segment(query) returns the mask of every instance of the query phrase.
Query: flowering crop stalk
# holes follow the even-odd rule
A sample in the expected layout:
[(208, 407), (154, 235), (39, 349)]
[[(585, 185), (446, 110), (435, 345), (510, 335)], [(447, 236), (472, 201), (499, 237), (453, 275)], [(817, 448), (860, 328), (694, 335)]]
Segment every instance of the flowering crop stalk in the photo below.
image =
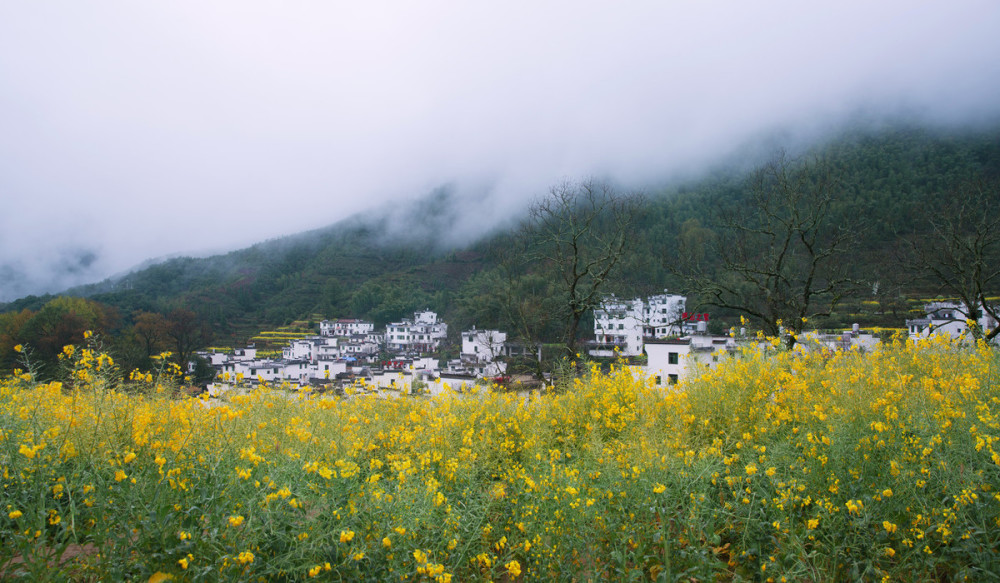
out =
[[(696, 580), (751, 579), (980, 579), (1000, 568), (1000, 492), (1000, 389), (995, 382), (996, 353), (984, 346), (963, 348), (936, 340), (919, 345), (900, 344), (867, 354), (749, 349), (665, 391), (622, 364), (606, 374), (596, 370), (561, 393), (521, 396), (485, 389), (426, 398), (379, 398), (362, 391), (352, 397), (291, 393), (279, 386), (232, 390), (218, 399), (189, 398), (174, 390), (181, 381), (164, 370), (163, 379), (118, 374), (112, 362), (88, 345), (71, 348), (66, 383), (43, 383), (17, 376), (0, 379), (0, 456), (6, 508), (0, 510), (0, 565), (24, 565), (4, 574), (39, 579), (147, 580), (154, 575), (176, 579), (423, 578), (429, 581), (667, 578), (681, 573)], [(90, 549), (62, 565), (50, 560), (72, 543)]]

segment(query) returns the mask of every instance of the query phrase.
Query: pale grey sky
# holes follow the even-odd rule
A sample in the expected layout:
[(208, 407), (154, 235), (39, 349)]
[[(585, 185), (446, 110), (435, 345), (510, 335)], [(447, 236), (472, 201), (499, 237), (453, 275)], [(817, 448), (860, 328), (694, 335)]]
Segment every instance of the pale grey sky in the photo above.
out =
[(816, 135), (855, 113), (912, 113), (936, 124), (974, 123), (1000, 114), (1000, 3), (993, 0), (786, 2), (699, 1), (619, 2), (485, 2), (173, 1), (169, 2), (0, 0), (0, 301), (100, 279), (155, 256), (225, 250), (335, 222), (353, 213), (426, 193), (444, 182), (485, 197), (463, 229), (487, 228), (560, 179), (600, 174), (630, 184), (656, 182), (720, 159), (752, 137), (779, 127)]

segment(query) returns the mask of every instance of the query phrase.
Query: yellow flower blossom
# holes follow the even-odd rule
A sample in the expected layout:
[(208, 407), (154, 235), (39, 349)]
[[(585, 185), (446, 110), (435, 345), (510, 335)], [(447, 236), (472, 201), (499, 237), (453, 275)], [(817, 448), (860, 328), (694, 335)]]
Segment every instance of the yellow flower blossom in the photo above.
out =
[(516, 578), (520, 576), (522, 571), (520, 563), (516, 560), (512, 560), (505, 565), (507, 571), (511, 577)]

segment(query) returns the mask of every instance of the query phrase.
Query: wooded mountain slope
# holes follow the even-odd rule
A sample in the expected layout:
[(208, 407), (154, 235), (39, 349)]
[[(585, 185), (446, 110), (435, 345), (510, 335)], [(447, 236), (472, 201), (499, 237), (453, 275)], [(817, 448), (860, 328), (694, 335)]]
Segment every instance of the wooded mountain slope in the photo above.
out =
[[(456, 218), (448, 210), (455, 195), (443, 188), (411, 207), (412, 222), (423, 225), (419, 235), (386, 237), (387, 216), (376, 214), (355, 217), (327, 228), (258, 244), (249, 248), (214, 257), (172, 259), (116, 279), (69, 290), (66, 294), (86, 297), (117, 308), (126, 320), (138, 310), (163, 311), (182, 306), (195, 310), (212, 328), (217, 340), (237, 342), (245, 331), (276, 325), (313, 314), (374, 319), (378, 325), (404, 317), (416, 309), (429, 308), (441, 313), (455, 329), (505, 325), (494, 295), (499, 282), (493, 250), (511, 233), (493, 233), (463, 248), (443, 249), (427, 236)], [(876, 132), (851, 132), (801, 155), (825, 157), (841, 174), (842, 191), (831, 211), (840, 224), (857, 225), (861, 241), (851, 263), (860, 286), (878, 279), (885, 294), (934, 293), (921, 286), (894, 261), (893, 250), (904, 237), (918, 235), (927, 228), (927, 218), (943, 209), (942, 204), (962, 181), (977, 177), (1000, 178), (1000, 128), (948, 133), (906, 126)], [(659, 290), (686, 291), (671, 270), (682, 237), (694, 242), (711, 236), (719, 210), (739, 208), (745, 201), (746, 168), (718, 170), (695, 181), (649, 189), (627, 253), (610, 291), (632, 296)], [(2, 306), (6, 312), (40, 308), (52, 296), (29, 297)], [(996, 204), (983, 212), (995, 212)]]

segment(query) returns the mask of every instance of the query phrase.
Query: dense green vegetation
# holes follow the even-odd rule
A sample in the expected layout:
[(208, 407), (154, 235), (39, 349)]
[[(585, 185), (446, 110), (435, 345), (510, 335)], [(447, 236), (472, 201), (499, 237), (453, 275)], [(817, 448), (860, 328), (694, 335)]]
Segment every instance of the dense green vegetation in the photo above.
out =
[[(508, 327), (499, 297), (505, 284), (493, 250), (504, 247), (511, 233), (496, 233), (461, 249), (442, 248), (434, 242), (433, 233), (455, 218), (452, 194), (445, 188), (411, 208), (412, 223), (426, 226), (416, 233), (386, 237), (389, 215), (357, 217), (324, 229), (263, 243), (224, 255), (201, 259), (175, 258), (117, 279), (69, 290), (66, 295), (84, 297), (108, 312), (101, 318), (93, 317), (94, 307), (81, 308), (78, 315), (104, 331), (119, 333), (131, 329), (137, 314), (190, 308), (209, 327), (214, 345), (239, 345), (260, 330), (316, 315), (370, 318), (380, 325), (426, 307), (441, 313), (455, 331), (471, 325)], [(823, 156), (839, 174), (842, 188), (831, 210), (835, 223), (858, 229), (859, 243), (849, 262), (856, 288), (835, 314), (818, 325), (841, 326), (858, 320), (867, 325), (901, 325), (908, 308), (905, 298), (932, 296), (938, 292), (900, 264), (896, 252), (905, 238), (920, 236), (960, 183), (973, 178), (1000, 178), (1000, 129), (943, 133), (924, 128), (897, 128), (875, 132), (855, 131), (808, 152), (790, 152), (794, 156)], [(717, 270), (707, 245), (716, 233), (719, 212), (738, 211), (747, 204), (746, 174), (760, 159), (714, 171), (699, 179), (647, 191), (647, 199), (634, 227), (628, 251), (608, 291), (634, 296), (664, 289), (687, 292), (674, 270), (680, 247), (706, 250), (705, 264)], [(0, 307), (0, 360), (7, 365), (16, 342), (35, 342), (44, 336), (40, 319), (60, 306), (46, 296), (25, 298)], [(557, 290), (542, 278), (530, 284), (540, 300), (558, 303)], [(723, 326), (726, 314), (715, 311), (714, 326)], [(688, 307), (695, 308), (700, 298), (691, 297)], [(58, 342), (79, 341), (74, 336)]]

